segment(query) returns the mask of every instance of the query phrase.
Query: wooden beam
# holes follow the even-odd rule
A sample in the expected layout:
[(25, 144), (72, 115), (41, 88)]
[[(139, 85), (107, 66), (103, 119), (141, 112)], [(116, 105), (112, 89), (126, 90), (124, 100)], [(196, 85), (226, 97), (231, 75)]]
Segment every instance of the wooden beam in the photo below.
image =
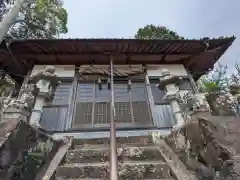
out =
[(126, 64), (129, 64), (129, 60), (130, 60), (129, 56), (126, 52), (125, 58), (126, 60)]
[[(99, 55), (104, 55), (109, 56), (109, 53), (107, 52), (98, 52), (92, 51), (94, 52), (84, 53), (85, 52), (81, 53), (82, 52), (76, 53), (71, 53), (73, 52), (67, 53), (61, 53), (63, 52), (55, 53), (43, 53), (45, 52), (40, 53), (36, 52), (37, 53), (31, 52), (27, 52), (29, 53), (23, 52), (17, 52), (13, 53), (16, 55), (27, 56), (32, 55), (36, 56), (47, 55), (80, 55), (84, 56)], [(147, 55), (145, 56), (154, 55), (166, 55), (164, 54), (173, 55), (186, 55), (190, 54), (192, 55), (196, 55), (200, 53), (205, 52), (203, 51), (199, 52), (174, 52), (170, 53), (158, 52), (139, 52), (133, 53), (135, 52), (127, 53), (128, 56), (137, 55)], [(112, 56), (119, 55), (125, 56), (126, 54), (126, 52), (115, 52), (117, 53), (112, 53), (111, 52)]]
[[(75, 66), (79, 66), (88, 64), (92, 64), (90, 63), (92, 62), (84, 60), (86, 61), (70, 61), (59, 63), (56, 64), (55, 62), (51, 61), (43, 61), (45, 62), (38, 61), (34, 64), (37, 65), (70, 65), (74, 64)], [(148, 64), (164, 64), (168, 65), (175, 64), (181, 64), (181, 62), (177, 61), (166, 62), (166, 61), (162, 63), (159, 63), (159, 59), (158, 61), (131, 61), (130, 60), (129, 65)], [(104, 61), (105, 62), (96, 62), (97, 65), (107, 65), (108, 63)], [(120, 62), (114, 64), (116, 65), (126, 65), (125, 61), (124, 62)]]
[[(188, 57), (188, 62), (185, 66), (186, 69), (189, 69), (192, 64), (194, 64), (195, 60), (195, 58), (201, 54), (200, 52), (198, 55), (193, 56), (189, 58)], [(186, 59), (186, 61), (187, 61), (187, 60)]]
[(190, 59), (189, 57), (189, 61), (186, 65), (186, 68), (189, 69), (191, 65), (192, 66), (194, 64), (195, 60), (195, 58), (201, 55), (201, 54), (208, 53), (212, 53), (219, 54), (218, 50), (219, 52), (222, 48), (223, 47), (218, 47), (207, 51), (198, 53), (199, 54), (193, 55)]
[(24, 70), (24, 67), (21, 61), (19, 61), (16, 57), (12, 52), (12, 51), (9, 46), (9, 44), (7, 44), (7, 48), (9, 52), (11, 58), (10, 59), (16, 66), (17, 72), (21, 72), (21, 74)]
[[(26, 59), (24, 60), (33, 59), (40, 61), (38, 62), (44, 64), (44, 63), (48, 64), (50, 63), (55, 64), (59, 63), (60, 64), (91, 64), (94, 58), (94, 64), (108, 64), (109, 60), (108, 55), (100, 54), (102, 55), (86, 55), (78, 54), (72, 55), (74, 54), (62, 55), (54, 55), (56, 56), (44, 54), (28, 55), (24, 55), (24, 54), (19, 56), (21, 60), (22, 59)], [(116, 55), (115, 58), (115, 63), (118, 64), (146, 64), (151, 63), (160, 64), (158, 63), (164, 64), (168, 64), (169, 61), (164, 60), (164, 57), (166, 60), (167, 56), (172, 56), (170, 55), (163, 54), (155, 55), (157, 54), (147, 55), (143, 55), (139, 54), (141, 55), (128, 55), (128, 57), (125, 56), (127, 55)], [(171, 59), (173, 59), (170, 61), (175, 61), (175, 63), (179, 63), (180, 62), (178, 61), (187, 56), (181, 55), (173, 55)], [(56, 57), (60, 61), (56, 62)]]
[(165, 58), (167, 55), (168, 54), (164, 54), (162, 57), (161, 61), (159, 62), (165, 62)]

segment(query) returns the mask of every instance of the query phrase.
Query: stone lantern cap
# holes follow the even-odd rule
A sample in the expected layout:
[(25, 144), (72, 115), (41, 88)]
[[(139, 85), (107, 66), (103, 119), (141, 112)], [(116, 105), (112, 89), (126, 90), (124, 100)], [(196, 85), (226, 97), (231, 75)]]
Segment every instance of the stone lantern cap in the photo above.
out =
[(177, 85), (181, 84), (182, 80), (180, 77), (174, 75), (170, 75), (172, 74), (168, 71), (170, 70), (164, 69), (162, 73), (160, 74), (162, 75), (159, 80), (158, 88), (162, 89), (163, 90), (164, 90), (166, 85), (172, 84), (176, 84)]
[(52, 66), (47, 66), (44, 70), (38, 73), (34, 76), (31, 78), (31, 82), (35, 84), (39, 81), (42, 80), (50, 81), (50, 82), (53, 87), (57, 85), (58, 81), (57, 83), (57, 75), (55, 73), (55, 68)]
[(47, 99), (51, 99), (52, 98), (57, 86), (60, 83), (57, 80), (57, 75), (55, 74), (55, 70), (54, 66), (48, 66), (42, 71), (41, 71), (31, 78), (31, 83), (35, 84), (38, 90), (38, 95), (40, 95), (46, 97)]
[(230, 90), (230, 92), (233, 96), (234, 95), (240, 94), (240, 84), (233, 84), (229, 86)]

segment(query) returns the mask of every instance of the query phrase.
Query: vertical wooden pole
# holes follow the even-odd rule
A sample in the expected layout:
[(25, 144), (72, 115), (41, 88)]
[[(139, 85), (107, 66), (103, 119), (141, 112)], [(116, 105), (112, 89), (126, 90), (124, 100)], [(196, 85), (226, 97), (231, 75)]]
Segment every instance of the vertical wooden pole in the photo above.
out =
[(118, 166), (117, 155), (116, 138), (116, 124), (115, 126), (116, 119), (116, 115), (114, 103), (114, 90), (113, 73), (113, 59), (110, 55), (110, 59), (111, 79), (111, 117), (110, 134), (110, 179), (113, 180), (118, 180)]

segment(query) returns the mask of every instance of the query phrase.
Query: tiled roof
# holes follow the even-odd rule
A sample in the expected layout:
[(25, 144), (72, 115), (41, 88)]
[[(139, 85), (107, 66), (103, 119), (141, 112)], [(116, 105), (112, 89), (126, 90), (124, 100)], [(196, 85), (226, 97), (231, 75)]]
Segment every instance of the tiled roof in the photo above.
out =
[[(184, 64), (193, 75), (197, 77), (207, 72), (227, 49), (235, 39), (235, 37), (231, 37), (229, 38), (220, 39), (198, 40), (150, 40), (128, 39), (72, 39), (30, 40), (20, 40), (11, 42), (9, 46), (10, 52), (15, 56), (15, 63), (20, 63), (25, 72), (29, 69), (28, 64), (34, 63), (35, 64), (73, 64), (78, 65), (95, 63), (96, 64), (109, 64), (109, 54), (113, 55), (116, 64), (127, 64), (125, 63), (134, 64)], [(3, 61), (9, 61), (9, 56), (3, 55), (0, 52), (0, 59)], [(12, 69), (9, 64), (8, 67), (9, 71), (13, 71), (16, 69), (16, 65), (12, 65)]]
[[(204, 40), (148, 40), (126, 39), (53, 39), (51, 40), (24, 40), (16, 41), (12, 42), (10, 46), (13, 52), (20, 53), (109, 53), (107, 52), (116, 53), (158, 53), (156, 54), (162, 53), (166, 54), (171, 53), (195, 53), (202, 52), (206, 48)], [(225, 45), (225, 44), (233, 41), (234, 37), (223, 39), (217, 39), (209, 40), (209, 45), (208, 49), (213, 49)]]

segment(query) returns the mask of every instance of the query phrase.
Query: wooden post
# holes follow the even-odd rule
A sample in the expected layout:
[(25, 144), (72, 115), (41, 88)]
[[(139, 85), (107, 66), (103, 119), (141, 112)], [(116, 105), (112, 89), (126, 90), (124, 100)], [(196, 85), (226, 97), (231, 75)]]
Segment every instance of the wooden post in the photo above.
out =
[(112, 57), (110, 57), (111, 79), (111, 117), (110, 134), (110, 179), (113, 180), (118, 180), (118, 165), (117, 156), (116, 139), (116, 124), (115, 126), (116, 116), (114, 102), (114, 90), (113, 73), (113, 61)]

